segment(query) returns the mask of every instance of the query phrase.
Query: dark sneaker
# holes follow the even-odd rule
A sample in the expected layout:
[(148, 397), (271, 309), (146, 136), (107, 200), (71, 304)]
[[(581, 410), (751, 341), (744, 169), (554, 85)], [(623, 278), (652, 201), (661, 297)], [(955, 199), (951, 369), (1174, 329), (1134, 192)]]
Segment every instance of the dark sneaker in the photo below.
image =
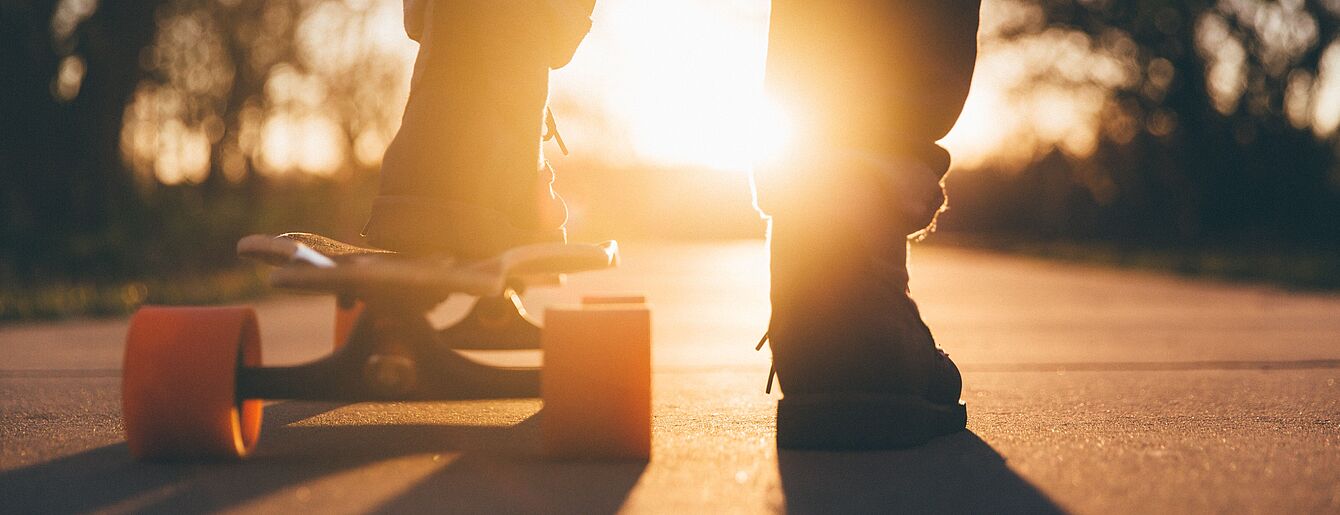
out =
[[(776, 377), (785, 397), (778, 403), (777, 440), (781, 448), (843, 450), (900, 448), (922, 444), (934, 437), (964, 430), (967, 412), (960, 398), (962, 381), (958, 368), (936, 344), (908, 292), (907, 235), (928, 223), (942, 197), (927, 194), (919, 208), (889, 208), (907, 204), (908, 176), (891, 178), (887, 169), (850, 165), (843, 173), (814, 173), (812, 186), (795, 190), (806, 192), (765, 206), (772, 211), (770, 247), (772, 316), (768, 336), (774, 357)], [(911, 175), (929, 183), (924, 190), (938, 182), (936, 174)], [(908, 216), (911, 212), (922, 213), (917, 220)]]

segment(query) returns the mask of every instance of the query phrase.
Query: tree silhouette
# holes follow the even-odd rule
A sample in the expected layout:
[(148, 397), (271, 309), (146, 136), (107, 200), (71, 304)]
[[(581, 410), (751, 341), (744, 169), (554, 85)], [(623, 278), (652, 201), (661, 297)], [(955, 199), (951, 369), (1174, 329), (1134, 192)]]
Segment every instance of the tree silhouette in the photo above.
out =
[[(144, 216), (135, 196), (131, 177), (120, 163), (118, 141), (122, 111), (138, 80), (136, 70), (140, 50), (152, 40), (156, 1), (106, 2), (80, 23), (76, 14), (66, 14), (65, 33), (53, 32), (60, 3), (55, 0), (9, 0), (0, 4), (0, 70), (0, 89), (6, 93), (0, 103), (0, 204), (4, 219), (0, 234), (0, 276), (10, 281), (30, 280), (45, 276), (128, 267), (119, 251), (135, 224), (124, 222)], [(67, 67), (84, 70), (75, 95), (62, 97), (57, 82), (62, 73), (72, 73)]]
[[(1112, 192), (1093, 192), (1094, 225), (1077, 232), (1150, 241), (1201, 244), (1340, 241), (1337, 229), (1336, 131), (1317, 122), (1329, 115), (1316, 112), (1322, 88), (1340, 88), (1340, 73), (1328, 82), (1321, 79), (1328, 50), (1340, 59), (1340, 46), (1336, 46), (1338, 3), (1297, 0), (1276, 2), (1194, 1), (1037, 0), (1024, 3), (1040, 11), (1042, 23), (1014, 26), (1000, 37), (1017, 42), (1051, 31), (1063, 31), (1082, 39), (1095, 54), (1114, 56), (1125, 66), (1129, 79), (1096, 84), (1108, 93), (1103, 107), (1102, 144), (1093, 154), (1072, 160), (1071, 172), (1080, 175), (1099, 173)], [(1046, 86), (1068, 89), (1094, 87), (1092, 76), (1041, 67), (1021, 87), (1032, 90)]]
[[(234, 238), (246, 232), (311, 217), (324, 208), (333, 225), (356, 227), (359, 210), (331, 205), (358, 193), (396, 127), (408, 65), (403, 56), (369, 38), (375, 2), (358, 8), (332, 0), (155, 0), (131, 2), (52, 0), (5, 0), (0, 9), (0, 87), (0, 201), (0, 280), (13, 284), (129, 278), (168, 270), (184, 274), (228, 265)], [(323, 163), (322, 174), (340, 180), (311, 180), (303, 171), (267, 162), (262, 132), (283, 116), (298, 120), (319, 119), (328, 130), (323, 143), (338, 159)], [(311, 141), (310, 124), (286, 129), (295, 142)]]

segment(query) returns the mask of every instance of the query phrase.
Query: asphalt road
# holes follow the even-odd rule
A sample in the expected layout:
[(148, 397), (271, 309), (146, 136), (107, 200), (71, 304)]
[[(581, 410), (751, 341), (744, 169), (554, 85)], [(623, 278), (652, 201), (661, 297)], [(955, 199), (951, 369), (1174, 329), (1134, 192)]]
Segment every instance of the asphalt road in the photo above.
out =
[[(917, 249), (913, 288), (932, 329), (965, 371), (970, 430), (909, 451), (869, 453), (779, 452), (774, 445), (773, 416), (777, 394), (763, 394), (769, 356), (752, 350), (767, 321), (765, 254), (761, 242), (700, 245), (625, 243), (622, 269), (573, 277), (566, 289), (531, 293), (527, 303), (534, 309), (589, 293), (645, 292), (654, 306), (654, 450), (651, 462), (551, 462), (538, 457), (538, 400), (354, 405), (284, 402), (270, 403), (256, 455), (240, 463), (142, 464), (131, 461), (120, 431), (119, 370), (125, 320), (102, 320), (0, 327), (0, 512), (381, 512), (592, 513), (619, 512), (1083, 512), (1340, 512), (1340, 296), (1289, 292), (1266, 287), (1226, 285), (941, 248)], [(259, 303), (266, 362), (291, 363), (317, 357), (328, 348), (332, 302), (322, 297), (277, 296)]]

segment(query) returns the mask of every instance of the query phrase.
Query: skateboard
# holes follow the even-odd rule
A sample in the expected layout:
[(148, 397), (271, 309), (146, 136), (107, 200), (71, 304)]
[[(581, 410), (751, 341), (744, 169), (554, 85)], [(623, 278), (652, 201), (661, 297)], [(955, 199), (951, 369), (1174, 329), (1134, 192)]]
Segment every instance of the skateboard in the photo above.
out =
[[(239, 256), (274, 266), (268, 279), (273, 287), (335, 295), (335, 337), (330, 355), (308, 363), (289, 366), (263, 366), (256, 314), (251, 307), (142, 307), (130, 320), (123, 370), (122, 399), (128, 446), (138, 460), (242, 458), (252, 450), (258, 440), (264, 400), (359, 401), (428, 401), (543, 397), (545, 415), (541, 421), (545, 453), (554, 456), (648, 457), (650, 450), (650, 317), (641, 297), (587, 297), (581, 305), (549, 308), (544, 328), (527, 313), (519, 297), (528, 288), (563, 284), (563, 275), (617, 267), (618, 243), (584, 244), (545, 243), (516, 247), (490, 259), (472, 261), (404, 256), (391, 251), (358, 246), (310, 233), (289, 233), (278, 236), (252, 235), (238, 241)], [(543, 367), (503, 367), (475, 361), (461, 350), (544, 350)], [(434, 328), (426, 314), (455, 294), (476, 298), (467, 316), (446, 328)]]

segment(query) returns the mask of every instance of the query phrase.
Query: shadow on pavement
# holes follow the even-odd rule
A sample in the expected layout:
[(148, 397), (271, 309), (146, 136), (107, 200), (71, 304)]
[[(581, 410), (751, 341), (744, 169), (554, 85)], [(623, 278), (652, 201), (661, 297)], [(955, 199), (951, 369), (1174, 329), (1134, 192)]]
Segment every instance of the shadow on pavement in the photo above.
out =
[[(172, 495), (185, 486), (209, 482), (216, 471), (230, 471), (239, 468), (238, 463), (200, 464), (146, 464), (133, 461), (125, 442), (89, 450), (54, 460), (0, 473), (0, 497), (3, 501), (3, 511), (13, 513), (82, 513), (108, 510), (122, 512), (144, 509)], [(336, 408), (336, 404), (307, 404), (283, 402), (266, 406), (262, 441), (271, 429), (309, 418)], [(214, 507), (222, 508), (231, 503), (221, 500)]]
[(252, 457), (237, 463), (182, 463), (148, 464), (133, 462), (124, 443), (106, 446), (37, 465), (0, 473), (1, 511), (16, 513), (78, 513), (96, 511), (169, 513), (215, 511), (239, 507), (253, 500), (332, 475), (403, 456), (437, 453), (455, 455), (450, 462), (376, 509), (380, 511), (510, 512), (525, 511), (612, 513), (618, 510), (644, 470), (646, 463), (565, 463), (544, 461), (538, 454), (538, 417), (534, 416), (514, 426), (397, 425), (380, 426), (288, 426), (336, 408), (340, 404), (287, 402), (267, 406), (261, 445)]
[(1006, 466), (1004, 458), (971, 431), (936, 439), (924, 446), (907, 450), (866, 453), (849, 453), (794, 451), (780, 451), (778, 455), (779, 468), (787, 512), (795, 514), (816, 513), (1064, 513), (1050, 499)]
[[(644, 462), (550, 462), (533, 459), (505, 460), (491, 455), (467, 454), (380, 507), (378, 513), (432, 512), (447, 513), (557, 513), (610, 514), (617, 513), (648, 465)], [(531, 418), (526, 424), (536, 425)]]

